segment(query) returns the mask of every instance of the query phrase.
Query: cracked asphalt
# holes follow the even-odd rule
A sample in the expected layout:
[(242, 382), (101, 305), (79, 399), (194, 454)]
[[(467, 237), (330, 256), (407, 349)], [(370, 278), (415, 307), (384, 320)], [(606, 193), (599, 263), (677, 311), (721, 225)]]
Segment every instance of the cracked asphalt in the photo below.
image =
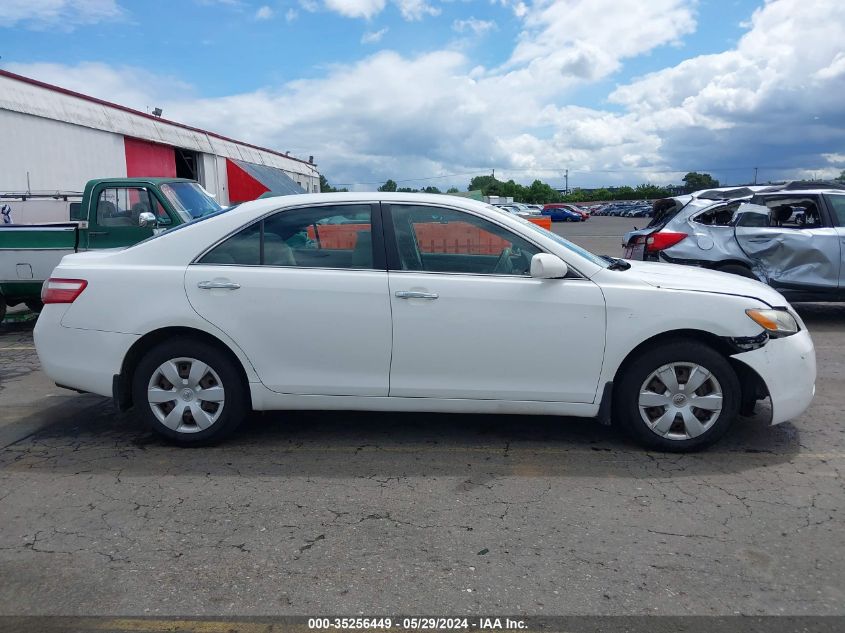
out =
[[(816, 400), (804, 416), (773, 428), (759, 418), (741, 420), (718, 446), (700, 454), (678, 455), (645, 452), (612, 429), (587, 420), (518, 416), (479, 416), (301, 412), (255, 415), (223, 446), (198, 449), (173, 448), (140, 428), (130, 414), (118, 414), (107, 399), (59, 390), (40, 372), (29, 325), (0, 326), (0, 615), (132, 615), (517, 614), (534, 615), (845, 614), (845, 518), (843, 405), (845, 401), (845, 305), (799, 305), (817, 346), (819, 371)], [(603, 218), (561, 229), (583, 245), (611, 243), (624, 221)]]

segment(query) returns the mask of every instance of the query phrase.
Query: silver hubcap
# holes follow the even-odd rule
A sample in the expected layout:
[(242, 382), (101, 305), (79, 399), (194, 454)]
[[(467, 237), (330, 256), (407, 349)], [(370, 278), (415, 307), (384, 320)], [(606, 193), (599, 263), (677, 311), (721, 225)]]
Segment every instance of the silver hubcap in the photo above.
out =
[(160, 365), (153, 373), (148, 385), (148, 403), (158, 420), (174, 431), (185, 433), (194, 433), (208, 428), (216, 422), (221, 414), (225, 403), (225, 395), (222, 382), (216, 372), (203, 362), (192, 358), (174, 358)]
[(716, 378), (705, 368), (693, 363), (678, 362), (665, 365), (650, 374), (643, 383), (640, 389), (638, 404), (641, 417), (654, 433), (671, 440), (683, 440), (697, 437), (709, 430), (717, 420), (722, 409), (723, 395), (721, 386)]

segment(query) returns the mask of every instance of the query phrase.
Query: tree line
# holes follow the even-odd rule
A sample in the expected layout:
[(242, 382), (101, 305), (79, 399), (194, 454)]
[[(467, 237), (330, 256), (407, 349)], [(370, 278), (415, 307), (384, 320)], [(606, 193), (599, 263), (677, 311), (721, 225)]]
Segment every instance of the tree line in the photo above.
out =
[[(537, 179), (528, 186), (521, 185), (513, 180), (501, 181), (490, 175), (473, 177), (466, 191), (481, 191), (483, 196), (512, 197), (514, 201), (531, 204), (543, 204), (561, 202), (584, 202), (604, 200), (636, 200), (669, 197), (677, 194), (677, 188), (669, 188), (646, 183), (633, 187), (628, 186), (593, 189), (578, 189), (566, 194), (561, 193), (548, 184)], [(719, 187), (719, 182), (706, 173), (689, 172), (683, 179), (683, 190), (689, 192), (704, 189)], [(381, 192), (444, 193), (437, 186), (427, 186), (421, 189), (398, 186), (394, 180), (389, 179), (377, 189)], [(320, 175), (320, 191), (328, 193), (348, 190), (332, 187), (325, 177)], [(459, 188), (451, 187), (445, 193), (459, 193)]]

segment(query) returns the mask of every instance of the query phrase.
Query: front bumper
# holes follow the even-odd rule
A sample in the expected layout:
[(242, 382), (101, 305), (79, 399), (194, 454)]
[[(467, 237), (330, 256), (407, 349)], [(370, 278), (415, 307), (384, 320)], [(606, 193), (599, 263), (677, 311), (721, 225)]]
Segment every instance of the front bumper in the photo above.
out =
[(791, 336), (771, 340), (763, 347), (755, 350), (734, 355), (734, 359), (745, 364), (757, 373), (766, 385), (771, 400), (772, 412), (771, 424), (777, 424), (794, 418), (802, 414), (809, 406), (815, 393), (816, 367), (816, 357), (812, 340), (807, 330), (803, 330)]

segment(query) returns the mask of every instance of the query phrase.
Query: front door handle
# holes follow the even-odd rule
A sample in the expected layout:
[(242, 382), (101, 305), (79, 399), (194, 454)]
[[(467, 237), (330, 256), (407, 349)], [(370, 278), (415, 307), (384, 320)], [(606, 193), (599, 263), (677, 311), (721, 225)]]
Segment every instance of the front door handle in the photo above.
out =
[(90, 236), (98, 236), (107, 235), (110, 233), (106, 231), (89, 231), (88, 234)]
[(197, 283), (197, 287), (201, 289), (218, 289), (235, 290), (240, 288), (240, 284), (234, 282), (224, 281), (201, 281)]
[(416, 291), (396, 291), (395, 294), (396, 297), (402, 299), (426, 299), (431, 300), (438, 299), (439, 295), (436, 293), (431, 293)]

